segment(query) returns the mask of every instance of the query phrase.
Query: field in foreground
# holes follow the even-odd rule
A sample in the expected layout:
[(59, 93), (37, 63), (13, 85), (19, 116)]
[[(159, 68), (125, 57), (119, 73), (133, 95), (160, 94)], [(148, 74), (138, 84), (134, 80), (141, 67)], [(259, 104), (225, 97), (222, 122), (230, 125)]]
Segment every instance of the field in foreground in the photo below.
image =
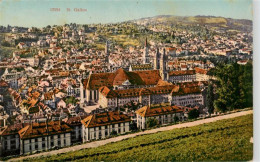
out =
[(169, 131), (135, 137), (123, 141), (112, 143), (102, 146), (96, 148), (86, 149), (74, 152), (47, 157), (43, 157), (28, 159), (26, 160), (35, 161), (46, 161), (61, 160), (69, 161), (73, 160), (100, 161), (139, 161), (148, 160), (173, 161), (175, 160), (180, 161), (205, 160), (203, 161), (223, 160), (240, 161), (251, 160), (253, 157), (253, 145), (250, 141), (250, 139), (253, 135), (253, 114), (219, 121), (216, 122), (188, 128), (176, 129)]

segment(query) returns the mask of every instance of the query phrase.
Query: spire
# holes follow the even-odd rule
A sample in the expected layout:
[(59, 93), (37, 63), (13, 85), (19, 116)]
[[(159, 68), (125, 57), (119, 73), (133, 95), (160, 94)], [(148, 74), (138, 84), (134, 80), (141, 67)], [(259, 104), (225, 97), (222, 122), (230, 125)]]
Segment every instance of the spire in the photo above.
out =
[(145, 44), (145, 45), (143, 53), (143, 64), (149, 64), (150, 60), (149, 62), (149, 50), (147, 44), (147, 39), (146, 37)]
[(109, 48), (108, 41), (106, 41), (105, 52), (106, 57), (105, 55), (105, 61), (108, 62), (109, 62)]
[(105, 52), (107, 55), (109, 52), (109, 48), (108, 41), (106, 41)]

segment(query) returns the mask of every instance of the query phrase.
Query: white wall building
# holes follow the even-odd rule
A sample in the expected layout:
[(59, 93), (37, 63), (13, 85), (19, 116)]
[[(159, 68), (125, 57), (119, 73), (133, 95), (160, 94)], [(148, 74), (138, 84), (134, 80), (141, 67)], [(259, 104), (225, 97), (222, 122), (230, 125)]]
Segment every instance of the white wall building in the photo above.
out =
[[(200, 87), (198, 82), (194, 82), (194, 85), (189, 86), (183, 85), (170, 85), (160, 86), (145, 88), (127, 89), (123, 90), (112, 90), (107, 87), (101, 87), (99, 90), (99, 103), (101, 107), (105, 108), (122, 107), (127, 104), (131, 102), (137, 103), (141, 103), (142, 105), (146, 105), (164, 103), (170, 103), (176, 105), (180, 105), (184, 106), (189, 105), (204, 105), (203, 93), (202, 92), (204, 87)], [(187, 85), (189, 85), (188, 82)]]
[(153, 118), (157, 120), (158, 123), (156, 124), (161, 125), (162, 125), (185, 120), (184, 114), (185, 110), (186, 107), (178, 106), (152, 106), (154, 107), (148, 106), (144, 106), (136, 111), (137, 119), (137, 127), (140, 129), (146, 129), (147, 127), (147, 120), (149, 120), (149, 118)]
[(106, 113), (102, 113), (91, 115), (82, 120), (82, 132), (83, 142), (88, 142), (86, 141), (94, 140), (103, 139), (112, 135), (119, 134), (123, 134), (130, 131), (130, 125), (131, 119), (127, 115), (117, 112), (104, 112)]
[(59, 148), (61, 147), (70, 146), (71, 144), (71, 135), (72, 129), (66, 124), (59, 121), (53, 122), (55, 121), (52, 121), (47, 124), (45, 123), (33, 123), (28, 125), (19, 131), (20, 141), (20, 152), (21, 154), (32, 153), (39, 151), (47, 150), (55, 147)]

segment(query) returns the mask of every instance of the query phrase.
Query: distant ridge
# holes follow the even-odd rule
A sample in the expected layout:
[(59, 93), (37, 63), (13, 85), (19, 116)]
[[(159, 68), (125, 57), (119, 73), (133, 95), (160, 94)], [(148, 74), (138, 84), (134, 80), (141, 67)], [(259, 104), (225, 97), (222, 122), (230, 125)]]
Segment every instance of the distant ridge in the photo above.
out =
[(217, 16), (206, 16), (202, 15), (192, 16), (184, 16), (164, 15), (159, 15), (152, 17), (148, 17), (127, 21), (128, 22), (132, 22), (140, 24), (144, 23), (154, 25), (158, 24), (171, 25), (179, 24), (186, 25), (198, 25), (196, 24), (202, 25), (206, 25), (210, 27), (220, 28), (225, 29), (231, 30), (235, 30), (247, 32), (252, 32), (252, 28), (253, 24), (252, 20), (242, 19), (238, 19), (228, 18)]

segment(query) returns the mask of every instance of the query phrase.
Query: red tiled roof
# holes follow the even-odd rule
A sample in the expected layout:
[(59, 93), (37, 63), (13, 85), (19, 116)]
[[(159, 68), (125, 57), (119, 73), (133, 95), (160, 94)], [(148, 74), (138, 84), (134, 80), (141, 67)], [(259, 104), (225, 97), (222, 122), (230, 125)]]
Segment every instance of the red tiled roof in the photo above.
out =
[(69, 125), (72, 126), (79, 125), (83, 124), (81, 122), (81, 117), (79, 116), (74, 116), (76, 117), (71, 117), (66, 120), (65, 122)]
[(95, 127), (108, 125), (120, 123), (126, 122), (130, 122), (132, 120), (127, 115), (123, 114), (120, 113), (116, 111), (117, 112), (108, 112), (102, 113), (91, 115), (87, 117), (81, 121), (84, 126), (90, 128)]
[(168, 114), (172, 114), (176, 113), (183, 112), (183, 109), (182, 111), (181, 106), (163, 106), (165, 107), (159, 106), (153, 107), (147, 106), (145, 106), (141, 108), (136, 111), (136, 113), (143, 117), (148, 117), (161, 115)]
[(115, 73), (101, 73), (91, 74), (88, 79), (87, 79), (83, 81), (84, 87), (88, 88), (89, 89), (98, 89), (103, 86), (111, 87), (114, 85), (121, 85), (124, 81), (129, 80), (130, 82), (131, 83), (135, 85), (156, 85), (161, 78), (158, 70), (137, 71), (131, 72), (127, 72), (122, 69), (118, 69)]
[(38, 137), (50, 135), (65, 133), (70, 132), (73, 130), (65, 123), (59, 122), (61, 121), (52, 121), (47, 124), (45, 123), (33, 123), (28, 125), (22, 129), (18, 132), (20, 136), (21, 139), (35, 138)]
[(112, 98), (119, 97), (117, 98), (133, 97), (145, 95), (162, 94), (168, 94), (172, 93), (173, 96), (180, 95), (190, 94), (195, 93), (201, 93), (200, 87), (199, 86), (197, 82), (196, 84), (190, 85), (186, 84), (174, 85), (161, 86), (145, 88), (126, 89), (120, 90), (112, 90), (105, 86), (100, 88), (99, 91), (102, 94), (107, 98)]
[(196, 73), (203, 74), (207, 74), (208, 72), (209, 71), (201, 68), (196, 67), (194, 68)]
[(29, 125), (27, 123), (23, 124), (25, 123), (17, 123), (19, 124), (10, 125), (5, 128), (0, 134), (1, 136), (5, 136), (9, 135), (18, 134), (18, 131), (22, 129), (24, 126)]
[(6, 81), (2, 80), (0, 80), (0, 87), (8, 87), (8, 83)]
[(169, 76), (174, 76), (187, 75), (194, 75), (195, 74), (195, 70), (187, 70), (183, 71), (171, 71), (167, 74), (169, 74)]

